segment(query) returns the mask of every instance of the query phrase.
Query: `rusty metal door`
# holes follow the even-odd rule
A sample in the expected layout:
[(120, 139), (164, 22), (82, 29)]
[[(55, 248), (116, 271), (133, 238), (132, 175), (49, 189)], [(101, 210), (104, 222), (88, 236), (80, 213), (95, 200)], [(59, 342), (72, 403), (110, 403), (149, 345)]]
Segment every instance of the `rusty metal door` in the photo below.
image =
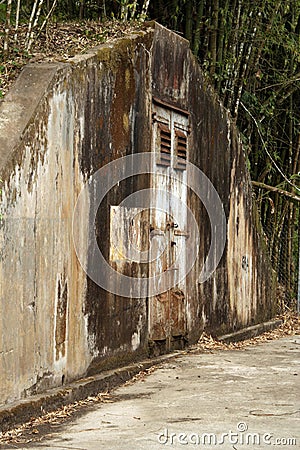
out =
[[(154, 296), (149, 295), (149, 335), (150, 353), (157, 354), (174, 349), (183, 348), (186, 341), (186, 294), (185, 271), (186, 263), (185, 240), (188, 235), (186, 211), (181, 209), (176, 197), (187, 205), (186, 171), (188, 132), (188, 114), (156, 101), (153, 105), (153, 151), (155, 155), (153, 163), (153, 175), (151, 180), (152, 196), (152, 207), (150, 213), (150, 227), (151, 251), (153, 256), (149, 264), (149, 276), (153, 277), (167, 271), (170, 278), (175, 280), (171, 288)], [(170, 192), (171, 196), (164, 196), (163, 192)], [(175, 218), (179, 219), (177, 224)], [(176, 281), (179, 277), (180, 281)]]

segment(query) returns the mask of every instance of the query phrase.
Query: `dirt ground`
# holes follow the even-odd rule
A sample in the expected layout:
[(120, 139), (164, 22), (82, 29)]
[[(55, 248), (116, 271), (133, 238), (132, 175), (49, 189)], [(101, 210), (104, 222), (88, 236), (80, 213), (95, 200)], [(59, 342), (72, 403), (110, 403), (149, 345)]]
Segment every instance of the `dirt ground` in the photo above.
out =
[[(34, 38), (33, 44), (30, 53), (24, 50), (27, 31), (27, 26), (22, 24), (19, 28), (17, 41), (15, 43), (11, 32), (10, 46), (9, 44), (10, 52), (6, 60), (0, 58), (0, 101), (5, 95), (25, 64), (46, 61), (50, 62), (55, 61), (65, 62), (70, 58), (78, 54), (86, 52), (88, 49), (117, 38), (141, 28), (142, 22), (122, 22), (115, 20), (105, 22), (93, 21), (54, 23), (49, 23), (42, 33)], [(4, 25), (0, 25), (0, 50), (3, 46)]]

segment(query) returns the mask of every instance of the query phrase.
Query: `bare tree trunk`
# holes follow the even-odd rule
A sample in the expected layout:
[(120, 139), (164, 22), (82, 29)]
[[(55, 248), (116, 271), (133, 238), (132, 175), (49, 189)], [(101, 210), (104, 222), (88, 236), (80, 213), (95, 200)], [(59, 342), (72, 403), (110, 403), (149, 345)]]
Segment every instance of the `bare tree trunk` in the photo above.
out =
[(85, 0), (80, 0), (79, 16), (79, 18), (81, 21), (84, 17), (85, 5)]
[(9, 37), (11, 21), (11, 14), (12, 4), (12, 0), (7, 0), (6, 17), (5, 29), (4, 42), (3, 49), (4, 59), (6, 59), (8, 55), (9, 51)]
[(288, 212), (286, 220), (286, 235), (285, 242), (283, 242), (285, 253), (285, 257), (282, 263), (283, 269), (283, 275), (288, 296), (288, 300), (291, 300), (292, 296), (293, 296), (294, 278), (293, 250), (293, 244), (294, 226), (293, 222), (294, 214), (294, 210), (295, 210), (294, 206), (291, 202), (289, 205)]
[(210, 52), (211, 58), (210, 73), (211, 77), (215, 73), (216, 69), (217, 55), (217, 46), (218, 24), (219, 4), (219, 0), (213, 0), (212, 13), (212, 31), (210, 41)]
[(205, 17), (203, 29), (203, 39), (201, 47), (202, 51), (201, 53), (203, 54), (206, 61), (203, 62), (209, 61), (209, 39), (210, 35), (209, 34), (211, 26), (211, 18), (212, 14), (211, 10), (212, 6), (211, 7), (211, 2), (205, 2), (205, 10), (204, 15)]
[(37, 39), (38, 38), (40, 34), (46, 25), (54, 10), (56, 6), (57, 2), (57, 0), (54, 0), (50, 10), (47, 15), (42, 24), (37, 35)]
[(15, 28), (14, 41), (16, 44), (17, 40), (18, 32), (19, 20), (20, 10), (20, 6), (21, 0), (17, 0), (16, 18), (15, 21)]
[(253, 14), (253, 10), (249, 11), (250, 6), (251, 8), (251, 3), (244, 3), (240, 2), (239, 7), (240, 14), (239, 15), (239, 19), (235, 32), (235, 48), (236, 60), (233, 65), (232, 77), (231, 90), (231, 94), (228, 103), (228, 107), (231, 111), (234, 118), (236, 118), (235, 111), (238, 97), (239, 93), (239, 85), (241, 85), (241, 90), (244, 82), (241, 78), (241, 75), (243, 62), (246, 59), (245, 50), (247, 43), (247, 36), (252, 22), (248, 23)]
[[(224, 66), (225, 38), (225, 23), (228, 19), (228, 14), (229, 0), (226, 0), (224, 7), (220, 10), (219, 17), (219, 21), (218, 46), (217, 58), (218, 68), (218, 74), (219, 74), (223, 75), (224, 71), (223, 70)], [(221, 95), (222, 76), (220, 76), (217, 82), (217, 89), (219, 93), (220, 97)]]
[(136, 12), (138, 0), (134, 0), (132, 4), (132, 5), (131, 9), (130, 14), (131, 12), (130, 17), (133, 21), (135, 18)]
[(143, 21), (146, 19), (149, 6), (150, 2), (150, 0), (144, 0), (144, 1), (140, 17), (140, 20)]
[(31, 14), (28, 25), (28, 28), (25, 41), (25, 45), (26, 49), (27, 49), (31, 34), (31, 32), (34, 20), (36, 9), (38, 5), (38, 0), (34, 0), (34, 3), (32, 9)]
[[(235, 100), (234, 108), (233, 117), (237, 118), (238, 114), (238, 111), (241, 98), (244, 85), (244, 81), (248, 67), (249, 62), (252, 51), (253, 45), (256, 35), (257, 29), (255, 25), (252, 33), (250, 42), (248, 46), (248, 49), (244, 58), (242, 59), (244, 60), (242, 70), (239, 77), (239, 84), (237, 88), (237, 94)], [(252, 10), (250, 14), (252, 15)]]
[(33, 24), (30, 35), (27, 47), (27, 51), (29, 52), (31, 48), (33, 40), (34, 32), (34, 31), (37, 26), (43, 3), (44, 0), (40, 0), (39, 3), (37, 12), (34, 23)]
[[(171, 16), (170, 27), (175, 30), (177, 29), (178, 19), (178, 14), (179, 6), (178, 4), (180, 0), (172, 0), (171, 12)], [(160, 17), (160, 15), (159, 13), (163, 14), (163, 9), (161, 4), (162, 2), (161, 0), (157, 3), (159, 3), (158, 13), (156, 16), (156, 17)]]
[(194, 55), (197, 56), (199, 51), (201, 36), (201, 31), (203, 24), (203, 16), (204, 4), (204, 0), (200, 0), (198, 5), (197, 16), (195, 30), (194, 36), (193, 51)]
[[(241, 7), (241, 0), (237, 0), (237, 4), (231, 14), (235, 14), (235, 10), (237, 7), (235, 26), (234, 30), (231, 31), (231, 36), (228, 40), (227, 48), (232, 60), (237, 59), (238, 35), (240, 23)], [(234, 62), (231, 62), (228, 66), (227, 70), (225, 87), (226, 97), (225, 106), (230, 109), (234, 93), (233, 90), (234, 66)], [(234, 19), (232, 19), (231, 26), (234, 27)]]
[(270, 244), (270, 252), (272, 256), (273, 261), (275, 261), (277, 265), (277, 272), (279, 271), (279, 267), (280, 247), (282, 236), (284, 224), (284, 220), (286, 216), (288, 209), (289, 201), (281, 202), (282, 199), (277, 198), (279, 199), (281, 204), (275, 206), (275, 211), (281, 211), (281, 217), (278, 213), (272, 232), (272, 238)]
[(295, 174), (299, 172), (300, 166), (300, 161), (299, 157), (300, 153), (300, 133), (298, 133), (297, 142), (295, 152), (293, 168), (293, 174)]
[[(269, 23), (268, 23), (265, 31), (264, 34), (267, 35), (272, 28), (276, 17), (281, 6), (282, 2), (282, 0), (277, 0), (276, 4), (276, 8), (274, 10), (273, 15)], [(257, 55), (255, 63), (254, 62), (253, 67), (254, 69), (258, 67), (265, 44), (265, 40), (261, 39), (261, 44), (258, 49), (257, 51)]]
[(106, 4), (105, 0), (103, 0), (102, 3), (103, 15), (102, 17), (106, 18), (107, 16), (106, 8)]
[(185, 36), (191, 43), (192, 39), (193, 19), (192, 10), (192, 0), (187, 0), (186, 4), (185, 15)]

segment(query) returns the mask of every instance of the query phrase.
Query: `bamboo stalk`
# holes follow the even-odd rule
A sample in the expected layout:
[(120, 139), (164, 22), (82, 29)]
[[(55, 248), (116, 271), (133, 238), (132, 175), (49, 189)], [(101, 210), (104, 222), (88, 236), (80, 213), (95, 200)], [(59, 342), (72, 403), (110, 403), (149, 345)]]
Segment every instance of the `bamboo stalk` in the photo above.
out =
[[(252, 50), (256, 35), (257, 29), (255, 25), (252, 33), (251, 38), (248, 48), (248, 49), (244, 58), (244, 61), (242, 66), (242, 70), (240, 74), (238, 87), (237, 89), (237, 93), (234, 106), (234, 111), (233, 116), (237, 119), (239, 106), (241, 99), (244, 85), (244, 81), (248, 67)], [(252, 17), (252, 10), (250, 13)]]
[(31, 31), (29, 39), (27, 46), (27, 51), (29, 52), (31, 48), (33, 40), (34, 32), (34, 31), (37, 26), (39, 18), (41, 11), (41, 10), (44, 0), (40, 0), (39, 3), (36, 15)]
[(203, 25), (203, 16), (204, 4), (204, 0), (201, 0), (198, 5), (197, 16), (195, 29), (194, 36), (193, 52), (195, 56), (197, 56), (199, 51), (201, 36), (201, 32)]
[(187, 0), (186, 4), (185, 13), (185, 38), (189, 40), (191, 43), (192, 37), (193, 19), (192, 6), (192, 2), (191, 0)]
[(131, 19), (134, 20), (136, 13), (137, 5), (137, 1), (139, 0), (134, 0), (131, 7), (130, 16)]
[(12, 0), (7, 0), (6, 17), (5, 29), (4, 42), (3, 49), (4, 58), (5, 60), (8, 55), (9, 49), (9, 39), (11, 20), (11, 14), (12, 4)]
[(20, 8), (21, 0), (17, 0), (16, 18), (15, 21), (15, 27), (14, 42), (17, 43), (18, 32), (19, 20), (20, 12)]
[(35, 15), (36, 9), (38, 5), (38, 0), (35, 0), (32, 9), (31, 14), (28, 25), (28, 28), (25, 41), (25, 45), (26, 49), (27, 49), (29, 41), (31, 34), (31, 30), (32, 28)]
[(140, 21), (144, 21), (147, 15), (148, 10), (150, 2), (150, 0), (144, 0), (144, 1), (140, 17)]
[(37, 39), (38, 38), (48, 21), (52, 14), (56, 6), (57, 2), (57, 0), (54, 0), (50, 10), (49, 11), (41, 26), (37, 35)]
[(121, 3), (120, 19), (124, 21), (125, 22), (127, 21), (128, 13), (128, 1), (130, 0), (123, 0)]
[(210, 75), (213, 76), (216, 70), (217, 54), (217, 44), (218, 26), (219, 4), (219, 0), (213, 0), (212, 13), (212, 31), (210, 39), (210, 52), (211, 56)]

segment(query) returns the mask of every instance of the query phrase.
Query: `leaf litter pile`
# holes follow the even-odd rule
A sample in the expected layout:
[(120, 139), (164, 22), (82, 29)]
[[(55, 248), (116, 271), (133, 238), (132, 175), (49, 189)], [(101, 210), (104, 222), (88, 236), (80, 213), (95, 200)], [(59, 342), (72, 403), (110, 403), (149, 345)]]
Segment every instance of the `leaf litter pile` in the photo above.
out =
[[(111, 403), (117, 400), (113, 395), (113, 390), (100, 393), (96, 396), (91, 396), (83, 400), (78, 401), (36, 418), (33, 418), (29, 421), (14, 429), (1, 433), (0, 431), (0, 447), (4, 444), (11, 444), (12, 448), (16, 444), (28, 444), (32, 442), (42, 441), (46, 436), (50, 432), (72, 418), (76, 414), (90, 406), (102, 403)], [(295, 314), (289, 313), (277, 317), (284, 322), (277, 328), (271, 331), (266, 332), (258, 336), (243, 341), (232, 343), (225, 343), (220, 341), (203, 332), (197, 344), (185, 351), (180, 351), (180, 355), (192, 352), (207, 352), (214, 353), (215, 351), (240, 350), (269, 341), (295, 335), (300, 335), (300, 317)], [(164, 364), (162, 363), (151, 366), (153, 367), (141, 371), (123, 384), (124, 386), (143, 381), (148, 376)]]
[(112, 401), (107, 391), (103, 393), (100, 393), (96, 396), (91, 396), (87, 398), (62, 407), (54, 411), (44, 414), (37, 418), (33, 418), (29, 421), (12, 430), (6, 432), (0, 433), (0, 446), (4, 443), (9, 443), (26, 444), (35, 441), (40, 440), (38, 437), (42, 427), (42, 432), (48, 424), (54, 428), (56, 425), (60, 425), (71, 417), (77, 412), (84, 407), (90, 406), (96, 403), (106, 403)]
[[(31, 420), (11, 430), (4, 432), (0, 432), (0, 449), (3, 444), (26, 444), (43, 440), (52, 431), (57, 431), (54, 429), (69, 420), (76, 414), (90, 406), (102, 403), (114, 403), (117, 399), (112, 394), (107, 391), (99, 393), (97, 396), (90, 396), (83, 400), (80, 400), (68, 405), (62, 407), (56, 410), (31, 419)], [(125, 386), (140, 381), (144, 381), (146, 376), (152, 373), (159, 366), (153, 366), (148, 369), (142, 370), (130, 379), (124, 383)]]
[(247, 347), (273, 340), (294, 335), (300, 335), (300, 316), (292, 313), (288, 313), (280, 316), (277, 318), (282, 320), (283, 322), (279, 327), (271, 331), (265, 332), (262, 334), (252, 338), (237, 342), (226, 343), (213, 338), (213, 337), (203, 332), (201, 336), (196, 347), (200, 350), (213, 352), (215, 350), (239, 350), (244, 349)]
[[(66, 23), (49, 23), (46, 29), (38, 36), (34, 40), (30, 53), (24, 51), (28, 26), (24, 24), (19, 26), (17, 42), (13, 42), (13, 35), (9, 46), (11, 52), (5, 61), (0, 59), (0, 99), (5, 95), (25, 64), (29, 63), (44, 62), (64, 62), (76, 55), (86, 52), (88, 49), (136, 31), (142, 27), (142, 23), (138, 21), (128, 22), (114, 20), (105, 22), (95, 21), (74, 22)], [(0, 50), (3, 46), (4, 24), (0, 24)]]

